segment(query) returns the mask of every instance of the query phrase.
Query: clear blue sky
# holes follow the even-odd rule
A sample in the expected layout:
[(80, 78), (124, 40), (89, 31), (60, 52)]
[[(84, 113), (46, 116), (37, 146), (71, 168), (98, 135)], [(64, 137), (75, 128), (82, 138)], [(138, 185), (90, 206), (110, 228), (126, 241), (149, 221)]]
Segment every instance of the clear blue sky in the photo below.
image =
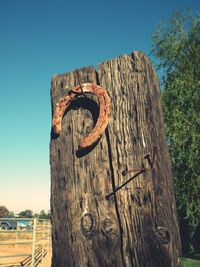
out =
[(149, 55), (151, 44), (151, 35), (159, 21), (168, 19), (174, 9), (190, 7), (194, 11), (200, 11), (200, 0), (142, 0), (138, 1), (130, 0), (85, 1), (49, 0), (0, 0), (0, 126), (0, 205), (4, 205), (16, 212), (26, 209), (36, 211), (49, 209), (50, 187), (49, 154), (49, 146), (51, 122), (50, 89), (51, 75), (67, 72), (79, 67), (90, 65), (96, 65), (110, 58), (129, 53), (134, 50), (139, 50)]

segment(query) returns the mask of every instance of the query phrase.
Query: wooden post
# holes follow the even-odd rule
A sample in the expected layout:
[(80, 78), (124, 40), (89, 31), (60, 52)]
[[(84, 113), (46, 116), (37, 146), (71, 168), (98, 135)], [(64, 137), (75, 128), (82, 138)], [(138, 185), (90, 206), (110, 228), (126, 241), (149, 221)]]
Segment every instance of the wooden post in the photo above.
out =
[(98, 117), (98, 103), (94, 97), (81, 97), (71, 104), (62, 121), (62, 130), (60, 135), (51, 134), (50, 156), (51, 172), (51, 196), (53, 247), (52, 267), (87, 267), (113, 266), (120, 267), (176, 267), (180, 266), (180, 243), (172, 181), (172, 176), (169, 155), (164, 136), (163, 117), (159, 85), (156, 75), (147, 57), (143, 53), (134, 52), (130, 55), (125, 55), (108, 61), (100, 65), (97, 73), (93, 67), (84, 68), (65, 74), (57, 75), (52, 78), (51, 94), (53, 112), (56, 104), (69, 89), (81, 83), (88, 82), (99, 84), (107, 90), (111, 99), (111, 117), (105, 133), (97, 144), (90, 149), (79, 151), (78, 146), (81, 137), (90, 132)]
[(46, 231), (45, 226), (45, 221), (43, 218), (42, 223), (42, 257), (41, 262), (43, 262), (43, 259), (45, 251), (45, 229)]
[(51, 247), (51, 224), (49, 220), (48, 222), (48, 226), (47, 237), (47, 241), (48, 251), (50, 251)]
[(31, 261), (31, 267), (34, 267), (35, 265), (35, 258), (36, 242), (36, 234), (37, 222), (37, 218), (34, 218), (33, 221), (33, 233), (32, 242), (32, 246)]
[[(19, 223), (17, 220), (16, 225), (16, 235), (15, 242), (17, 243), (18, 242), (19, 234), (19, 228), (18, 223)], [(18, 244), (15, 244), (15, 250), (18, 246)]]

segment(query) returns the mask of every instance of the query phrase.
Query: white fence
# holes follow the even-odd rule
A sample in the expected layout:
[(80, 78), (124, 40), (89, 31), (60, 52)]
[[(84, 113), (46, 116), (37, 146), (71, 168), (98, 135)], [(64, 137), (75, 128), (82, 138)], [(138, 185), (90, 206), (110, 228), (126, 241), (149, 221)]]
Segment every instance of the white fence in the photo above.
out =
[[(51, 248), (51, 224), (49, 220), (44, 220), (33, 218), (34, 219), (26, 218), (0, 218), (0, 226), (2, 221), (14, 224), (16, 229), (7, 230), (6, 227), (2, 227), (0, 233), (0, 267), (12, 266), (12, 267), (16, 266), (33, 267), (37, 266), (42, 262), (44, 257)], [(22, 228), (22, 222), (26, 222), (26, 226)]]

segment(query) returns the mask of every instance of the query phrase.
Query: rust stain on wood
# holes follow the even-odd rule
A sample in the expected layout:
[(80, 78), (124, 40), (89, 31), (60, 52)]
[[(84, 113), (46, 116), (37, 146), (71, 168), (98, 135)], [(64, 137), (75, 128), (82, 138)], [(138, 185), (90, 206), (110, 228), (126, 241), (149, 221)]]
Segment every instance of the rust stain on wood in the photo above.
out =
[(98, 97), (99, 103), (99, 116), (97, 120), (97, 122), (94, 128), (88, 135), (88, 136), (81, 141), (79, 147), (82, 149), (84, 149), (91, 146), (98, 141), (100, 137), (101, 137), (107, 126), (110, 114), (110, 98), (108, 94), (105, 89), (95, 84), (89, 83), (83, 83), (68, 91), (68, 94), (64, 96), (60, 99), (60, 102), (56, 104), (56, 108), (53, 117), (52, 125), (54, 130), (56, 134), (60, 134), (61, 130), (62, 118), (65, 112), (69, 106), (72, 101), (73, 101), (79, 96), (86, 93), (90, 93), (94, 94)]

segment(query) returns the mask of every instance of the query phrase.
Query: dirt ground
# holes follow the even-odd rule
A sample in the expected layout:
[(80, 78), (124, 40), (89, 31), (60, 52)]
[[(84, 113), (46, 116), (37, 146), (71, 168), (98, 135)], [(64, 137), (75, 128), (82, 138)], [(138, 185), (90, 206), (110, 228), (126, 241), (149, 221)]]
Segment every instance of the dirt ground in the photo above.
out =
[(44, 258), (42, 263), (37, 266), (39, 267), (51, 267), (51, 260), (52, 254), (50, 250)]
[[(31, 247), (27, 245), (20, 245), (16, 246), (12, 245), (9, 245), (5, 246), (1, 246), (0, 251), (0, 255), (4, 255), (21, 254), (26, 254), (30, 253), (31, 255)], [(1, 259), (0, 257), (0, 267), (8, 267), (17, 266), (21, 266), (21, 262), (27, 258), (26, 256), (23, 256), (19, 257), (14, 257), (16, 258), (11, 257), (6, 259)], [(45, 257), (43, 259), (42, 263), (40, 263), (39, 262), (38, 267), (51, 267), (51, 249), (47, 249), (47, 253)]]

